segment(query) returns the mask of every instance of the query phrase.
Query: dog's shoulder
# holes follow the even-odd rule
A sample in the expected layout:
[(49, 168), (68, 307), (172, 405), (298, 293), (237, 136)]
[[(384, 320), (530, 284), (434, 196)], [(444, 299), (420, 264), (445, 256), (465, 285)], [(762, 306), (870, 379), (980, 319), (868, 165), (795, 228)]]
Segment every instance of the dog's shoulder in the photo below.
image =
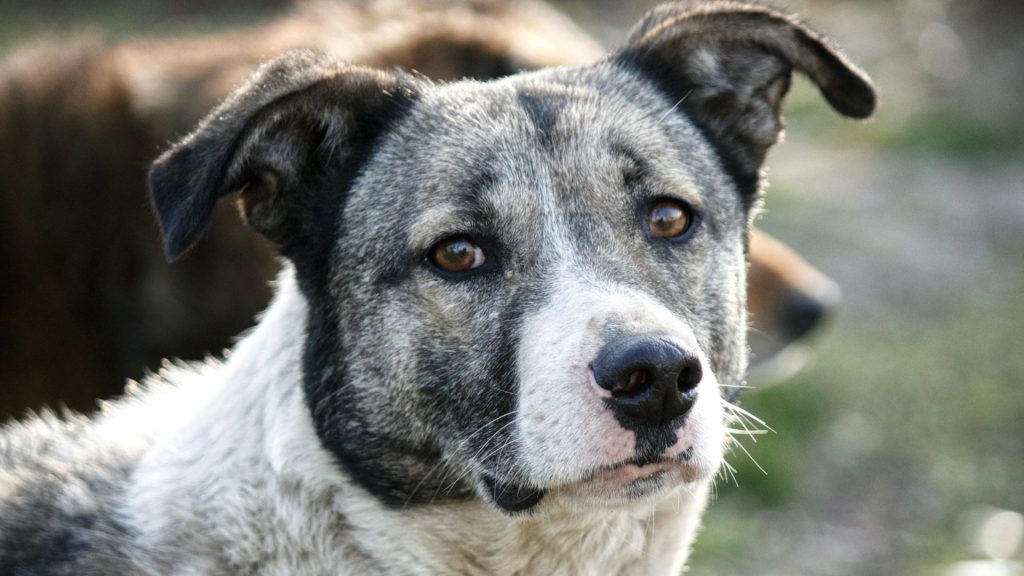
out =
[(120, 513), (131, 475), (153, 441), (159, 426), (152, 414), (178, 386), (157, 384), (143, 392), (135, 392), (116, 402), (108, 403), (92, 418), (69, 412), (59, 415), (48, 411), (0, 427), (0, 574), (133, 574), (131, 534)]
[(0, 574), (53, 574), (124, 573), (126, 565), (122, 555), (112, 542), (124, 540), (125, 530), (114, 517), (112, 507), (135, 459), (132, 454), (96, 443), (92, 434), (93, 421), (74, 414), (63, 418), (47, 413), (26, 421), (7, 425), (0, 435)]

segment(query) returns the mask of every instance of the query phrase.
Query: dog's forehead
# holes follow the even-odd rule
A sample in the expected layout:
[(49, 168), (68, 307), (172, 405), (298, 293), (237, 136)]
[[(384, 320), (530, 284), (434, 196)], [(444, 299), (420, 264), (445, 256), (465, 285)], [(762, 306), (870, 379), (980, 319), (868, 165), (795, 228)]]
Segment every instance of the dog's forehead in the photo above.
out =
[(653, 127), (649, 117), (653, 112), (650, 102), (633, 102), (619, 91), (599, 84), (579, 69), (557, 69), (526, 74), (489, 82), (466, 81), (436, 86), (424, 93), (418, 110), (420, 119), (433, 125), (429, 132), (417, 127), (419, 133), (454, 148), (484, 145), (488, 140), (494, 145), (484, 147), (496, 155), (509, 152), (512, 157), (529, 151), (565, 159), (599, 150), (609, 141), (634, 139)]
[(488, 82), (466, 81), (425, 87), (413, 106), (382, 143), (378, 161), (386, 163), (388, 173), (401, 175), (403, 191), (422, 201), (434, 201), (486, 190), (516, 189), (547, 185), (576, 201), (601, 200), (617, 192), (614, 182), (621, 180), (624, 169), (654, 174), (694, 200), (707, 191), (724, 188), (713, 152), (698, 130), (681, 115), (673, 114), (671, 103), (647, 85), (584, 69), (554, 69)]
[[(657, 90), (630, 75), (590, 69), (554, 69), (488, 82), (465, 81), (446, 84), (424, 84), (401, 118), (381, 140), (349, 198), (342, 218), (360, 225), (344, 227), (362, 241), (387, 238), (415, 251), (425, 250), (448, 234), (486, 235), (531, 252), (538, 241), (555, 241), (557, 246), (573, 246), (572, 251), (586, 251), (616, 240), (614, 231), (634, 220), (640, 204), (659, 196), (678, 197), (699, 209), (712, 230), (739, 227), (744, 221), (738, 195), (702, 133)], [(639, 175), (644, 186), (627, 185)]]

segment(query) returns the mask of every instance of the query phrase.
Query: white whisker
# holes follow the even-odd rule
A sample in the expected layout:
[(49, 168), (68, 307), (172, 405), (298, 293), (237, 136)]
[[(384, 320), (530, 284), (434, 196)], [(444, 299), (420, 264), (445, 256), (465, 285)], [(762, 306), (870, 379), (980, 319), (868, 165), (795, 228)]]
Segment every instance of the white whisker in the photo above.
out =
[(692, 92), (692, 89), (685, 94), (667, 111), (657, 120), (656, 124), (660, 124), (684, 102)]

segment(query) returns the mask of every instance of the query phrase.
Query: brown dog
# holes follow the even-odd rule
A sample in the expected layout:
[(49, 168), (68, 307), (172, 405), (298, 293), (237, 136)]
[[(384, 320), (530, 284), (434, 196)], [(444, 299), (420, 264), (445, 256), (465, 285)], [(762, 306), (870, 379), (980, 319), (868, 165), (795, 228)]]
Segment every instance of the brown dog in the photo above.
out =
[[(277, 267), (265, 246), (246, 232), (229, 208), (220, 207), (206, 240), (181, 265), (166, 267), (143, 190), (146, 166), (167, 142), (183, 133), (263, 60), (290, 48), (313, 47), (342, 59), (372, 66), (398, 66), (440, 79), (503, 76), (522, 69), (589, 62), (601, 53), (599, 46), (565, 17), (541, 2), (478, 2), (470, 0), (398, 2), (313, 3), (264, 25), (205, 37), (132, 41), (112, 47), (98, 40), (38, 44), (18, 50), (0, 62), (0, 177), (9, 191), (0, 199), (0, 265), (7, 276), (0, 293), (0, 339), (6, 352), (0, 362), (0, 417), (59, 401), (78, 409), (90, 409), (95, 399), (119, 392), (125, 375), (137, 377), (167, 354), (188, 359), (225, 347), (231, 337), (246, 328), (271, 295), (268, 285)], [(772, 356), (815, 324), (831, 303), (819, 288), (823, 277), (798, 256), (763, 234), (753, 236), (751, 274), (752, 343), (760, 361)]]
[(748, 339), (752, 354), (750, 375), (755, 384), (763, 384), (786, 378), (802, 366), (807, 358), (807, 348), (799, 343), (828, 316), (839, 302), (840, 292), (836, 284), (812, 266), (791, 248), (755, 227), (751, 232), (750, 253), (750, 268), (748, 272), (748, 308), (752, 324)]

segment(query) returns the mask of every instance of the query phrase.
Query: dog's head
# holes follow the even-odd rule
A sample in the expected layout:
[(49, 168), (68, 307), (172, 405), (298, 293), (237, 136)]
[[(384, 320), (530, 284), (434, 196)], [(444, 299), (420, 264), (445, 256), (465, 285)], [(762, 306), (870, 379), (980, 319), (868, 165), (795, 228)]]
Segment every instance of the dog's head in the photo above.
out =
[(653, 497), (712, 476), (721, 462), (725, 434), (722, 390), (741, 384), (746, 364), (745, 247), (761, 162), (781, 131), (779, 107), (794, 68), (810, 76), (838, 112), (864, 118), (875, 106), (874, 92), (866, 77), (806, 28), (768, 9), (730, 3), (658, 7), (637, 27), (626, 46), (594, 66), (550, 69), (486, 83), (435, 84), (405, 74), (343, 65), (308, 52), (292, 53), (266, 65), (154, 165), (150, 184), (168, 256), (175, 259), (199, 239), (218, 198), (238, 191), (247, 221), (291, 261), (309, 309), (304, 371), (305, 394), (320, 439), (356, 481), (387, 503), (399, 505), (440, 498), (479, 496), (510, 512), (530, 508), (548, 494), (606, 502)]

